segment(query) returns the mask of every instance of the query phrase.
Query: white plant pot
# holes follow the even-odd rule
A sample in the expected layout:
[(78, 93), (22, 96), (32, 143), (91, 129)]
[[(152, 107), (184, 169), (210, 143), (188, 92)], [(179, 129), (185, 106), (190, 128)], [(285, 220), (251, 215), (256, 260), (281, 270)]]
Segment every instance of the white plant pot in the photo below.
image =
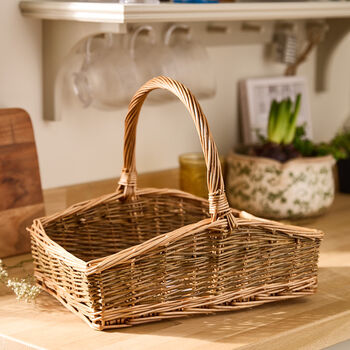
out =
[(299, 218), (313, 216), (321, 214), (332, 204), (334, 197), (334, 189), (333, 166), (335, 162), (332, 156), (299, 158), (282, 163), (268, 158), (240, 155), (232, 152), (227, 158), (227, 167), (226, 190), (231, 207), (247, 211), (258, 216), (278, 219), (285, 218)]

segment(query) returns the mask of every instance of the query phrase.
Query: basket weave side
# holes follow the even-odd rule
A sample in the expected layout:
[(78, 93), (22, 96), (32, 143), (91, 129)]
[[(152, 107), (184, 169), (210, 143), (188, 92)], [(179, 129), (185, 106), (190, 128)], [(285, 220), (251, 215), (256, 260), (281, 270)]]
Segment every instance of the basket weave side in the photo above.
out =
[[(120, 264), (102, 272), (100, 279), (100, 284), (104, 291), (103, 300), (107, 301), (101, 314), (101, 329), (115, 328), (121, 325), (134, 325), (169, 318), (223, 311), (228, 311), (260, 305), (264, 303), (309, 295), (315, 292), (317, 284), (317, 273), (318, 243), (294, 240), (290, 238), (276, 236), (257, 229), (252, 232), (240, 233), (235, 236), (203, 228), (194, 234), (171, 243), (166, 247), (154, 248), (135, 257), (133, 262)], [(262, 243), (267, 239), (274, 240), (274, 248)]]
[(83, 261), (74, 257), (67, 251), (58, 245), (48, 237), (40, 220), (35, 220), (30, 228), (32, 253), (34, 268), (34, 275), (38, 284), (49, 293), (53, 295), (72, 312), (76, 313), (85, 321), (90, 324), (96, 310), (94, 306), (94, 299), (90, 297), (91, 290), (86, 272), (87, 264)]
[(300, 231), (295, 233), (287, 229), (287, 233), (279, 231), (285, 227), (237, 218), (237, 230), (228, 231), (224, 219), (211, 223), (207, 220), (176, 230), (119, 253), (110, 258), (90, 267), (87, 272), (89, 276), (100, 276), (101, 286), (105, 292), (103, 297), (105, 301), (101, 327), (105, 329), (128, 325), (134, 325), (162, 319), (221, 311), (226, 311), (255, 306), (269, 302), (309, 295), (316, 292), (318, 251), (322, 234), (311, 233), (311, 238), (306, 238), (310, 232), (303, 236)]

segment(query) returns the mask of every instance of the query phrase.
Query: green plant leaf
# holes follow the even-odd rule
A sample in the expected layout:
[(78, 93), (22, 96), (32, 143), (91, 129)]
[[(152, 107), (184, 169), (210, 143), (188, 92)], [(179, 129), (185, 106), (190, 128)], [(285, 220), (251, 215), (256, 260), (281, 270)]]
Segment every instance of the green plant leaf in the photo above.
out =
[(283, 141), (288, 125), (288, 121), (289, 117), (288, 112), (288, 108), (290, 108), (288, 100), (282, 100), (279, 105), (278, 110), (275, 127), (274, 130), (272, 137), (272, 141), (279, 144)]
[(268, 122), (267, 138), (270, 140), (273, 134), (276, 123), (277, 114), (278, 108), (278, 104), (276, 100), (273, 100), (270, 107)]
[(283, 141), (285, 145), (286, 144), (291, 144), (293, 141), (295, 137), (296, 129), (296, 124), (298, 115), (300, 110), (301, 100), (301, 94), (298, 94), (296, 98), (294, 109), (290, 116), (289, 124), (287, 132), (285, 137)]

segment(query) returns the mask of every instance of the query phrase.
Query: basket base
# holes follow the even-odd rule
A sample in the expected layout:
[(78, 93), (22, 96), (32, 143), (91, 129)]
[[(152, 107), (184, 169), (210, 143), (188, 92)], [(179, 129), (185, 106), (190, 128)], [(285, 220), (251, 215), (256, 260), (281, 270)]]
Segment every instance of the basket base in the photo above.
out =
[[(123, 328), (172, 319), (185, 318), (191, 316), (196, 316), (211, 315), (223, 312), (231, 312), (254, 307), (269, 303), (308, 296), (315, 294), (317, 290), (317, 279), (315, 282), (313, 287), (311, 286), (304, 290), (301, 290), (297, 292), (293, 291), (273, 294), (257, 293), (255, 292), (253, 296), (242, 299), (233, 300), (216, 305), (210, 305), (210, 298), (208, 298), (208, 305), (197, 307), (193, 307), (177, 309), (167, 312), (155, 313), (141, 317), (124, 319), (124, 320), (119, 319), (113, 320), (107, 322), (95, 321), (91, 319), (69, 304), (66, 299), (57, 294), (55, 290), (48, 287), (43, 281), (37, 280), (37, 284), (45, 291), (56, 298), (59, 302), (85, 322), (92, 328), (96, 330), (106, 330)], [(238, 293), (231, 293), (234, 297)]]

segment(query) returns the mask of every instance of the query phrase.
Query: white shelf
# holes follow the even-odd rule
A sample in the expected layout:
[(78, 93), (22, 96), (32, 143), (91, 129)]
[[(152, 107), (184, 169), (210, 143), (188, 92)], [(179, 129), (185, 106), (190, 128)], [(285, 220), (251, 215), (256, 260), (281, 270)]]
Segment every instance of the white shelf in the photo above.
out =
[(293, 20), (326, 19), (331, 29), (324, 40), (320, 45), (317, 54), (317, 88), (321, 90), (326, 89), (327, 77), (332, 55), (343, 38), (350, 30), (350, 1), (340, 1), (252, 3), (187, 4), (162, 3), (158, 4), (119, 4), (113, 1), (97, 2), (76, 2), (44, 0), (20, 1), (20, 10), (24, 16), (43, 20), (43, 54), (44, 90), (44, 119), (49, 120), (58, 120), (58, 116), (54, 112), (55, 98), (55, 83), (58, 71), (65, 57), (76, 43), (92, 35), (109, 32), (114, 33), (126, 33), (130, 24), (154, 23), (160, 33), (170, 22), (198, 22), (197, 26), (203, 30), (202, 38), (207, 38), (209, 42), (214, 40), (215, 34), (206, 35), (206, 22), (217, 22), (221, 21), (234, 22), (225, 24), (235, 28), (231, 36), (246, 38), (250, 43), (253, 37), (260, 42), (264, 41), (271, 42), (270, 31), (242, 32), (239, 22), (254, 21), (266, 21), (262, 24), (266, 30), (273, 25), (272, 21), (285, 20)]
[(124, 5), (112, 2), (75, 2), (36, 0), (20, 2), (20, 8), (23, 15), (30, 17), (51, 20), (63, 20), (89, 22), (118, 23), (142, 23), (159, 22), (230, 21), (263, 20), (296, 19), (327, 18), (343, 18), (350, 17), (350, 2), (337, 2), (333, 1), (325, 2), (311, 2), (237, 3), (203, 4), (128, 4)]

